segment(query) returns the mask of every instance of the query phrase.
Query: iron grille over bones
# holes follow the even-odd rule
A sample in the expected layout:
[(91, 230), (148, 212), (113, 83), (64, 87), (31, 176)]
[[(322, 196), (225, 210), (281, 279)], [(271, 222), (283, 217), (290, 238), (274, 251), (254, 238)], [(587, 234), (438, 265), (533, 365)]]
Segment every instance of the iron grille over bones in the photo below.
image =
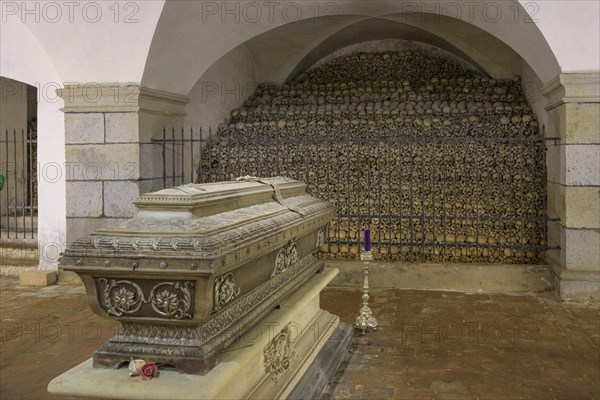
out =
[(309, 71), (294, 81), (281, 85), (262, 85), (239, 110), (233, 110), (230, 124), (221, 126), (216, 134), (203, 143), (198, 172), (198, 182), (229, 180), (242, 176), (286, 176), (307, 182), (311, 194), (330, 200), (338, 207), (338, 216), (328, 227), (327, 240), (321, 249), (323, 256), (334, 259), (358, 259), (362, 230), (370, 228), (373, 233), (375, 258), (392, 260), (450, 262), (539, 263), (546, 246), (546, 195), (545, 144), (518, 80), (495, 81), (446, 59), (413, 52), (399, 53), (370, 53), (337, 58)]

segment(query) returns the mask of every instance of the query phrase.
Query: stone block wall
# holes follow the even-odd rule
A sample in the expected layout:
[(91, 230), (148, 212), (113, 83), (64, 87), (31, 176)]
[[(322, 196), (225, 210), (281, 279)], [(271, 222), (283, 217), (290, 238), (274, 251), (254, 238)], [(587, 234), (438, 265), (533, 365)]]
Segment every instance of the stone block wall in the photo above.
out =
[(64, 100), (66, 148), (67, 240), (71, 241), (84, 236), (97, 229), (111, 226), (134, 215), (136, 209), (132, 204), (142, 193), (161, 189), (163, 184), (161, 147), (151, 140), (157, 137), (164, 126), (180, 126), (184, 114), (182, 110), (188, 100), (185, 96), (133, 86), (120, 86), (117, 91), (114, 86), (94, 88), (100, 95), (92, 102), (89, 98), (89, 88), (78, 86), (68, 86), (59, 91)]
[(598, 73), (560, 74), (544, 88), (543, 93), (547, 100), (548, 124), (547, 135), (560, 138), (548, 146), (547, 156), (548, 178), (548, 215), (558, 220), (549, 223), (548, 230), (550, 246), (560, 246), (559, 250), (548, 251), (546, 261), (555, 266), (558, 289), (562, 299), (579, 299), (600, 298), (600, 77)]

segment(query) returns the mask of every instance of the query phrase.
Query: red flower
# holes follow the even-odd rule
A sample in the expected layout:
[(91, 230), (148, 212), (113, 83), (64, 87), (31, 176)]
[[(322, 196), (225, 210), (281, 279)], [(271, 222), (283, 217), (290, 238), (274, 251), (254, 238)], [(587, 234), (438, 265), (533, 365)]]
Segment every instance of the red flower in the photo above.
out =
[(149, 380), (153, 378), (158, 376), (158, 369), (156, 364), (154, 363), (145, 363), (140, 370), (140, 375), (143, 380)]

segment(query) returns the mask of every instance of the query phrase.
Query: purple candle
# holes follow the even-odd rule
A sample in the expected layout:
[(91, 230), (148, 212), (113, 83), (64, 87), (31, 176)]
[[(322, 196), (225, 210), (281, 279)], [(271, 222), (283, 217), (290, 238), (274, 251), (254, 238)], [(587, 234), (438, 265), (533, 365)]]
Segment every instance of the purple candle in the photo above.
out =
[(364, 233), (364, 250), (365, 252), (369, 252), (371, 249), (370, 232), (369, 230), (365, 230)]

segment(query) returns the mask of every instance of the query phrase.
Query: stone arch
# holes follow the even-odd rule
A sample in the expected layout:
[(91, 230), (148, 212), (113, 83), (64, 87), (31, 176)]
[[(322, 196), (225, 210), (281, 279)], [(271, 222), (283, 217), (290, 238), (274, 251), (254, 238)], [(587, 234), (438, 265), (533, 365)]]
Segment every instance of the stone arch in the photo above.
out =
[[(546, 124), (540, 93), (542, 86), (560, 72), (558, 61), (544, 36), (519, 3), (508, 4), (492, 2), (481, 3), (481, 10), (465, 9), (451, 13), (451, 9), (434, 6), (416, 11), (409, 1), (390, 5), (372, 4), (338, 4), (333, 12), (320, 8), (321, 15), (315, 18), (315, 11), (306, 6), (298, 18), (288, 18), (278, 9), (254, 22), (242, 8), (223, 9), (225, 3), (193, 4), (173, 1), (165, 3), (150, 47), (141, 85), (187, 95), (192, 99), (186, 108), (187, 124), (214, 128), (224, 120), (230, 110), (240, 105), (259, 82), (282, 82), (309, 67), (323, 57), (343, 47), (371, 39), (407, 38), (441, 48), (477, 66), (488, 75), (498, 78), (509, 78), (517, 74), (526, 79), (527, 92), (536, 97), (533, 107), (542, 125)], [(493, 7), (500, 7), (497, 18), (490, 13)]]
[[(450, 11), (434, 5), (423, 12), (410, 9), (410, 3), (398, 2), (387, 5), (366, 3), (362, 4), (338, 4), (332, 15), (315, 17), (315, 11), (304, 7), (299, 17), (292, 20), (281, 11), (274, 10), (269, 16), (262, 14), (261, 18), (250, 20), (241, 8), (230, 13), (222, 9), (226, 3), (190, 3), (173, 1), (166, 2), (156, 28), (141, 82), (145, 86), (185, 94), (189, 93), (202, 75), (228, 53), (243, 45), (250, 51), (259, 79), (270, 73), (277, 80), (284, 80), (310, 52), (315, 51), (303, 65), (320, 53), (317, 49), (321, 46), (321, 51), (340, 46), (334, 38), (341, 39), (344, 31), (350, 27), (365, 29), (384, 19), (389, 26), (394, 23), (403, 25), (407, 31), (421, 30), (424, 36), (436, 36), (441, 44), (445, 36), (446, 46), (453, 45), (473, 60), (489, 58), (502, 44), (521, 56), (544, 84), (560, 72), (559, 64), (548, 43), (536, 24), (527, 20), (529, 16), (524, 8), (518, 3), (504, 4), (484, 2), (480, 11), (458, 10), (452, 18), (443, 14)], [(473, 55), (465, 51), (468, 46), (472, 46), (482, 37), (489, 37), (496, 47), (489, 48), (489, 41), (474, 47)], [(500, 7), (492, 18), (490, 7)]]
[[(531, 104), (541, 127), (548, 136), (556, 136), (563, 130), (555, 112), (546, 112), (546, 97), (550, 93), (559, 98), (562, 82), (571, 82), (560, 73), (598, 70), (597, 45), (598, 5), (577, 7), (570, 3), (542, 3), (539, 10), (531, 10), (528, 2), (476, 2), (481, 8), (501, 7), (499, 15), (464, 12), (453, 16), (443, 10), (436, 10), (435, 2), (423, 2), (424, 10), (410, 9), (412, 2), (396, 2), (385, 4), (378, 2), (356, 2), (339, 4), (333, 19), (327, 16), (315, 18), (310, 15), (292, 21), (278, 16), (264, 23), (240, 20), (227, 25), (227, 14), (203, 15), (202, 4), (183, 8), (183, 2), (172, 1), (166, 3), (157, 27), (142, 80), (142, 85), (189, 95), (191, 101), (186, 108), (188, 121), (215, 128), (236, 105), (234, 101), (217, 101), (212, 104), (202, 101), (202, 84), (206, 82), (229, 82), (243, 78), (242, 84), (273, 81), (280, 82), (320, 60), (330, 52), (353, 43), (342, 38), (344, 33), (368, 24), (367, 20), (385, 20), (407, 29), (425, 31), (437, 38), (437, 45), (441, 47), (452, 45), (451, 52), (469, 59), (492, 76), (506, 76), (517, 72), (529, 85), (524, 91), (535, 99)], [(547, 165), (554, 170), (565, 169), (556, 151), (547, 158)], [(563, 35), (555, 31), (563, 16), (567, 16), (567, 34)], [(551, 262), (561, 266), (569, 263), (548, 258)], [(560, 250), (554, 258), (564, 257), (565, 251)], [(586, 37), (586, 44), (577, 42), (579, 37)], [(554, 193), (548, 187), (549, 199)], [(554, 233), (554, 243), (559, 235)]]
[[(448, 38), (428, 30), (429, 26), (421, 26), (386, 18), (371, 18), (353, 24), (331, 35), (305, 55), (290, 74), (288, 79), (293, 78), (326, 56), (350, 45), (376, 40), (399, 39), (423, 43), (439, 48), (448, 52), (467, 62), (486, 74), (498, 78), (509, 78), (520, 72), (516, 69), (521, 65), (521, 59), (515, 52), (502, 42), (491, 35), (483, 33), (480, 29), (457, 20), (452, 23), (455, 28), (476, 33), (483, 38), (477, 41), (473, 40), (452, 41)], [(497, 56), (493, 58), (484, 53), (484, 46), (493, 48)]]

